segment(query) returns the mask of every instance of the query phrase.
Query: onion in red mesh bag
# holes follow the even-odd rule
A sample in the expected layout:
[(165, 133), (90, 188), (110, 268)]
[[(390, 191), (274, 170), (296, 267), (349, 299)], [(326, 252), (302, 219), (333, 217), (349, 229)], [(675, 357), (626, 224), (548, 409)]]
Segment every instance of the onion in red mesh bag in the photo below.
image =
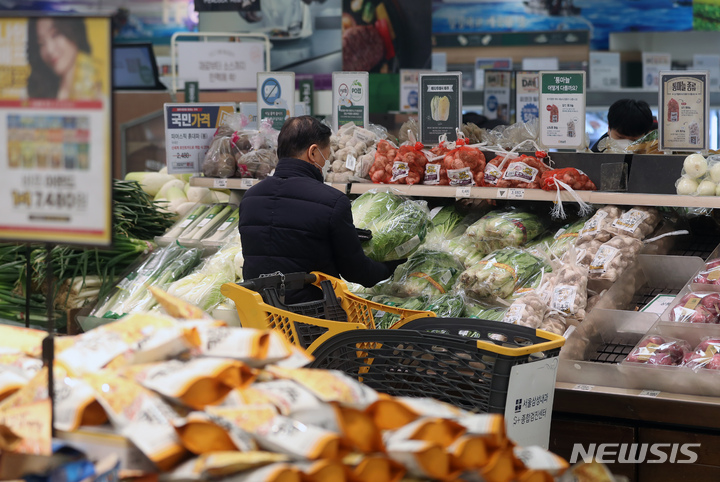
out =
[(388, 183), (399, 184), (406, 184), (410, 185), (419, 183), (423, 180), (425, 169), (428, 159), (424, 151), (424, 145), (418, 141), (412, 144), (409, 143), (401, 145), (393, 161), (392, 175)]
[(446, 153), (442, 161), (441, 172), (441, 179), (443, 172), (447, 178), (447, 184), (455, 186), (484, 186), (485, 167), (486, 163), (484, 154), (477, 148), (464, 145), (464, 139), (457, 139), (456, 148)]
[[(541, 176), (542, 189), (550, 191), (558, 189), (567, 189), (567, 186), (574, 190), (597, 190), (595, 185), (586, 174), (581, 171), (574, 168), (563, 168), (543, 172)], [(556, 184), (556, 180), (561, 182)]]
[(375, 183), (389, 183), (393, 176), (393, 165), (395, 158), (398, 153), (398, 148), (392, 143), (386, 140), (382, 140), (378, 142), (374, 162), (369, 171), (370, 179)]

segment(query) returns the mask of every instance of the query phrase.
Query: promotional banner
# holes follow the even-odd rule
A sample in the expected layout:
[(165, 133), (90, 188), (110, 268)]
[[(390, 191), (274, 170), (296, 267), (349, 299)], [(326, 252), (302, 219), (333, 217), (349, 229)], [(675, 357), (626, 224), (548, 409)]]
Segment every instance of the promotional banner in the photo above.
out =
[(708, 73), (704, 71), (664, 71), (659, 73), (661, 86), (659, 97), (659, 147), (660, 151), (684, 150), (699, 151), (708, 149), (708, 130), (709, 98), (707, 90), (708, 82)]
[(257, 72), (257, 102), (260, 120), (268, 118), (273, 122), (273, 129), (280, 130), (286, 119), (294, 116), (295, 98), (295, 76), (294, 72)]
[(419, 121), (420, 141), (425, 144), (438, 144), (440, 135), (447, 135), (448, 140), (453, 141), (457, 138), (456, 130), (461, 126), (462, 108), (462, 72), (449, 72), (447, 73), (423, 73), (419, 74), (420, 98)]
[(169, 174), (197, 173), (201, 171), (203, 161), (217, 129), (227, 118), (235, 112), (235, 106), (231, 103), (203, 104), (175, 104), (165, 103), (164, 108), (166, 159)]
[(585, 121), (585, 71), (557, 71), (555, 72), (540, 72), (540, 140), (542, 145), (549, 148), (580, 148), (584, 145)]
[(340, 126), (352, 122), (361, 127), (366, 127), (369, 122), (369, 104), (368, 100), (369, 76), (367, 72), (334, 72), (332, 76), (333, 114), (333, 128), (336, 132)]
[(112, 235), (111, 218), (111, 169), (110, 18), (50, 17), (0, 18), (0, 49), (3, 53), (0, 87), (0, 164), (3, 173), (0, 179), (0, 239), (91, 245), (110, 245)]
[(539, 118), (539, 72), (516, 72), (516, 102), (517, 120), (526, 123)]
[(364, 0), (342, 0), (342, 71), (366, 71), (372, 73), (397, 73), (402, 69), (429, 69), (431, 65), (431, 41), (432, 7), (431, 0), (400, 0), (386, 1)]
[(484, 108), (483, 113), (489, 119), (497, 119), (510, 124), (510, 113), (512, 93), (512, 79), (513, 73), (510, 71), (501, 71), (485, 70), (484, 91)]
[(484, 88), (485, 70), (512, 70), (513, 62), (512, 58), (508, 57), (506, 58), (481, 58), (479, 57), (475, 59), (475, 90), (483, 90)]
[(264, 45), (259, 42), (177, 42), (178, 54), (178, 77), (182, 80), (197, 80), (201, 90), (219, 90), (256, 89), (256, 74), (264, 69)]

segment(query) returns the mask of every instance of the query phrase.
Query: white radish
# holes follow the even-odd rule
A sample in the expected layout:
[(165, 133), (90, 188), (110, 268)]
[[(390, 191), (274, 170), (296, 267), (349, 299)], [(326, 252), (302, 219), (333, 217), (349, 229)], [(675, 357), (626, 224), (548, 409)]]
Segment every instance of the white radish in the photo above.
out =
[(154, 198), (167, 198), (167, 191), (172, 187), (177, 188), (183, 191), (185, 184), (181, 180), (175, 179), (171, 179), (163, 185)]

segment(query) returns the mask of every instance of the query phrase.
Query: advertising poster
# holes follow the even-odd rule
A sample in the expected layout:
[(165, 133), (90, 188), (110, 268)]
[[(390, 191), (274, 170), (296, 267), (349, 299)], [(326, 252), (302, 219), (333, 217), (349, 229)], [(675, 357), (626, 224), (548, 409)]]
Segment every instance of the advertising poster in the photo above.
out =
[(708, 149), (708, 131), (709, 99), (707, 90), (708, 82), (708, 74), (704, 71), (685, 71), (679, 72), (665, 71), (660, 73), (661, 88), (659, 98), (659, 147), (661, 151), (684, 150), (699, 151)]
[(440, 135), (447, 135), (448, 140), (453, 141), (457, 138), (456, 130), (461, 126), (462, 86), (462, 72), (449, 72), (447, 73), (423, 73), (419, 74), (420, 97), (419, 124), (421, 142), (425, 144), (438, 144)]
[(516, 72), (516, 108), (518, 120), (526, 123), (539, 118), (539, 72)]
[[(461, 33), (472, 44), (472, 33), (507, 32), (524, 32), (588, 30), (593, 34), (590, 40), (591, 50), (609, 50), (609, 35), (614, 32), (653, 31), (664, 32), (693, 30), (693, 11), (700, 2), (704, 10), (718, 10), (715, 0), (702, 0), (686, 1), (668, 0), (616, 1), (611, 2), (598, 0), (491, 0), (476, 1), (433, 0), (432, 34), (459, 37)], [(708, 18), (714, 18), (709, 13)]]
[(50, 17), (0, 18), (0, 49), (3, 53), (0, 74), (0, 159), (3, 174), (0, 179), (0, 239), (92, 245), (109, 245), (111, 241), (111, 171), (110, 18)]
[(540, 140), (542, 145), (549, 148), (580, 148), (584, 144), (585, 124), (585, 71), (556, 71), (554, 72), (540, 72)]
[(281, 129), (286, 119), (294, 116), (295, 98), (295, 74), (292, 72), (257, 72), (257, 102), (259, 114), (259, 119), (270, 119), (274, 129), (279, 130)]
[(417, 112), (418, 108), (419, 96), (418, 91), (419, 73), (422, 71), (416, 70), (401, 70), (400, 77), (400, 111), (410, 113)]
[(479, 57), (475, 59), (475, 90), (483, 90), (484, 88), (485, 70), (512, 70), (513, 62), (512, 58), (509, 57), (505, 58), (483, 58)]
[(233, 103), (215, 104), (172, 104), (166, 103), (164, 107), (166, 159), (169, 174), (197, 173), (201, 171), (201, 166), (216, 130), (226, 119), (236, 111)]
[(366, 71), (372, 73), (399, 73), (400, 69), (431, 69), (431, 43), (432, 5), (431, 0), (399, 0), (387, 1), (365, 0), (342, 0), (342, 71)]
[(333, 127), (336, 131), (342, 126), (350, 122), (361, 127), (366, 127), (369, 122), (368, 94), (369, 84), (369, 76), (367, 72), (334, 72), (332, 76), (333, 114)]
[(503, 71), (485, 70), (484, 89), (484, 115), (489, 119), (498, 119), (506, 123), (510, 123), (510, 113), (512, 93), (512, 71)]

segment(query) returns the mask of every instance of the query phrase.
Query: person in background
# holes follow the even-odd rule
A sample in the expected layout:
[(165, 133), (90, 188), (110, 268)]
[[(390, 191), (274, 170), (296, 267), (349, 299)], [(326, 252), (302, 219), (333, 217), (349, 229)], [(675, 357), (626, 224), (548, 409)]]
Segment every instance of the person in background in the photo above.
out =
[(28, 98), (36, 98), (66, 100), (90, 100), (99, 98), (102, 88), (98, 73), (91, 56), (91, 50), (87, 37), (84, 18), (45, 17), (43, 18), (29, 18), (28, 25), (27, 56), (31, 71), (27, 84)]
[(603, 152), (605, 142), (600, 142), (608, 137), (617, 141), (626, 141), (619, 144), (628, 144), (637, 140), (652, 130), (656, 127), (652, 112), (647, 102), (630, 99), (620, 99), (612, 104), (608, 111), (608, 132), (601, 137), (590, 149), (594, 152)]
[[(364, 253), (352, 217), (350, 200), (345, 194), (323, 182), (330, 163), (330, 128), (311, 116), (300, 116), (286, 120), (279, 134), (277, 152), (279, 161), (274, 174), (249, 189), (243, 197), (239, 209), (239, 228), (244, 257), (243, 276), (245, 280), (257, 278), (262, 274), (318, 271), (369, 287), (391, 276), (397, 266), (406, 260), (382, 263), (370, 259)], [(303, 290), (287, 291), (285, 303), (296, 303), (322, 299), (321, 290), (308, 284)]]

